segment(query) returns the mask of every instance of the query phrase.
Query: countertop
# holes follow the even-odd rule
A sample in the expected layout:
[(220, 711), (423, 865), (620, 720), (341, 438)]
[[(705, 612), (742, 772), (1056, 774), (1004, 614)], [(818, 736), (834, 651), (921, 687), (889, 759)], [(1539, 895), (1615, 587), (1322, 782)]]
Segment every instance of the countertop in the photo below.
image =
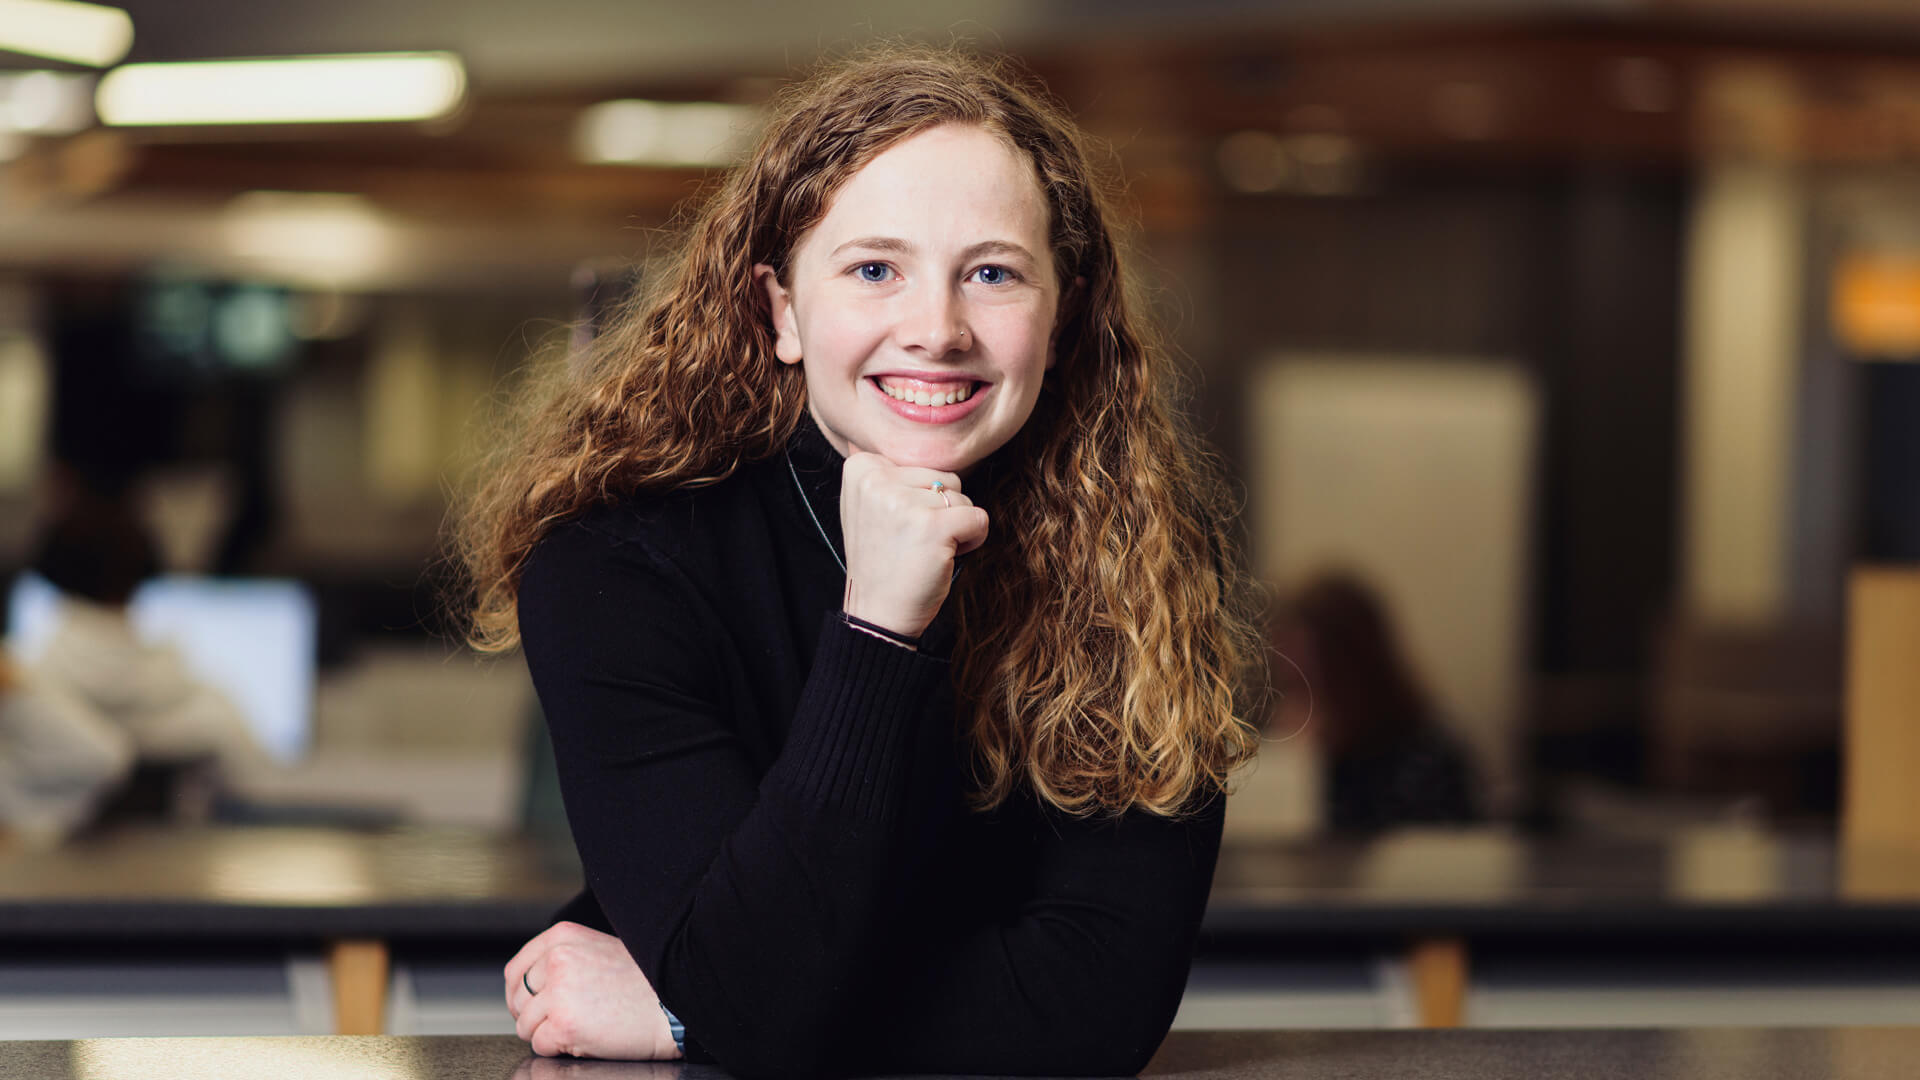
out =
[[(1908, 1080), (1920, 1058), (1920, 1028), (1847, 1028), (1839, 1029), (1721, 1029), (1542, 1031), (1175, 1032), (1142, 1075), (1208, 1080), (1562, 1080)], [(728, 1075), (717, 1067), (532, 1058), (525, 1044), (511, 1037), (336, 1037), (117, 1039), (0, 1043), (0, 1075), (13, 1080), (229, 1080), (280, 1077), (321, 1080), (717, 1080)]]
[[(1719, 829), (1684, 832), (1658, 843), (1539, 841), (1492, 830), (1403, 832), (1360, 843), (1229, 843), (1221, 855), (1204, 928), (1207, 934), (1280, 940), (1322, 935), (1388, 936), (1454, 934), (1478, 938), (1622, 934), (1792, 935), (1836, 939), (1920, 935), (1920, 856), (1846, 851), (1824, 837)], [(579, 869), (566, 845), (522, 835), (459, 830), (229, 827), (189, 829), (130, 829), (98, 835), (58, 850), (0, 852), (0, 939), (160, 937), (176, 940), (305, 936), (427, 939), (531, 934), (580, 887)]]
[(525, 835), (458, 829), (355, 829), (308, 827), (167, 828), (129, 828), (91, 836), (61, 848), (0, 854), (0, 938), (151, 936), (184, 939), (309, 936), (430, 938), (525, 935), (544, 927), (553, 911), (579, 890), (581, 878), (573, 854)]

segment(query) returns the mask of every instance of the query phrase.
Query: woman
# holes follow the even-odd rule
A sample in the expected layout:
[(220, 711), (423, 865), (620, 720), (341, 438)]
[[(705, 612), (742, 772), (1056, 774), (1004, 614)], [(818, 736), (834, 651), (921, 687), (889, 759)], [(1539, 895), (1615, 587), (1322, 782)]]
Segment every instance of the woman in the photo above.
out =
[(522, 643), (545, 709), (588, 890), (505, 968), (509, 1008), (539, 1054), (714, 1060), (745, 1077), (872, 1072), (1117, 1074), (1145, 1065), (1178, 1007), (1218, 848), (1226, 777), (1258, 744), (1235, 696), (1262, 649), (1249, 581), (1235, 568), (1225, 488), (1170, 408), (1166, 361), (1128, 300), (1105, 199), (1078, 134), (1060, 112), (980, 59), (897, 47), (827, 70), (781, 98), (756, 150), (703, 207), (673, 274), (622, 314), (578, 372), (542, 405), (466, 517), (466, 553), (477, 587), (474, 640), (486, 648)]
[[(33, 568), (61, 593), (60, 617), (32, 667), (38, 684), (84, 703), (116, 727), (131, 748), (134, 768), (155, 768), (161, 776), (198, 771), (219, 788), (231, 792), (273, 767), (236, 703), (194, 673), (183, 653), (169, 641), (149, 641), (136, 627), (131, 606), (136, 590), (161, 570), (157, 543), (123, 500), (98, 491), (71, 493), (40, 539)], [(138, 770), (131, 784), (144, 783)]]
[[(1274, 623), (1279, 654), (1298, 659), (1303, 693), (1283, 693), (1277, 726), (1282, 731), (1308, 730), (1326, 753), (1326, 820), (1335, 832), (1367, 834), (1402, 825), (1468, 824), (1480, 820), (1473, 793), (1476, 783), (1468, 756), (1447, 730), (1400, 643), (1388, 612), (1375, 590), (1359, 578), (1343, 572), (1328, 572), (1311, 579), (1278, 613)], [(1292, 716), (1300, 701), (1312, 703), (1310, 716)]]
[(162, 570), (156, 541), (127, 505), (129, 493), (73, 488), (61, 491), (60, 508), (38, 541), (33, 570), (60, 591), (60, 617), (34, 660), (33, 677), (40, 688), (76, 701), (109, 723), (132, 758), (118, 770), (128, 781), (99, 810), (103, 819), (172, 810), (181, 784), (229, 794), (274, 766), (237, 704), (197, 675), (174, 642), (151, 640), (134, 625), (131, 601), (139, 587)]
[(15, 664), (0, 641), (0, 844), (10, 835), (38, 845), (56, 844), (91, 821), (101, 801), (129, 773), (135, 752), (128, 736), (81, 698), (43, 683)]

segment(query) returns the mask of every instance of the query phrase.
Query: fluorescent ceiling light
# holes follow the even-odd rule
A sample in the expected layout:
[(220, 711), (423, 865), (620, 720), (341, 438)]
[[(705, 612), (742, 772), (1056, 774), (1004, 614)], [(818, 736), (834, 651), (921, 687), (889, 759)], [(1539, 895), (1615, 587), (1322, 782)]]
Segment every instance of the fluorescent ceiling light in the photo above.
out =
[(671, 166), (718, 166), (737, 161), (755, 134), (761, 114), (752, 106), (711, 103), (666, 103), (631, 99), (603, 102), (584, 111), (575, 130), (575, 148), (581, 160), (591, 163), (617, 163)]
[(124, 10), (106, 6), (62, 0), (0, 0), (0, 49), (102, 68), (118, 62), (129, 50), (133, 37), (132, 20)]
[(444, 116), (458, 107), (465, 93), (465, 73), (458, 56), (445, 52), (347, 55), (125, 65), (106, 74), (96, 94), (96, 107), (105, 124), (124, 126), (366, 122), (421, 120)]
[(0, 131), (49, 134), (65, 134), (81, 130), (92, 125), (92, 75), (45, 71), (30, 71), (14, 74), (0, 73)]

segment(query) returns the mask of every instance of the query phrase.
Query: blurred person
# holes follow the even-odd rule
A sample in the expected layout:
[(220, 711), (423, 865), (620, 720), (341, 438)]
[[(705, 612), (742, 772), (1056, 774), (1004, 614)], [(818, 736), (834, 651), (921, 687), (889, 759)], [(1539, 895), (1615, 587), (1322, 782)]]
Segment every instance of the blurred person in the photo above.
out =
[(519, 1032), (541, 1054), (715, 1061), (745, 1078), (879, 1072), (1122, 1075), (1142, 1068), (1166, 1034), (1183, 993), (1221, 839), (1226, 779), (1258, 746), (1236, 696), (1264, 652), (1253, 589), (1231, 541), (1232, 498), (1171, 400), (1170, 359), (1132, 299), (1106, 188), (1066, 115), (996, 64), (959, 53), (897, 48), (831, 66), (783, 94), (755, 152), (704, 205), (673, 274), (625, 310), (519, 432), (465, 518), (477, 647), (523, 646), (545, 712), (588, 889), (502, 973)]
[(56, 842), (89, 823), (104, 797), (127, 776), (134, 757), (130, 738), (84, 701), (36, 679), (0, 647), (0, 830), (33, 844)]
[(1273, 726), (1287, 732), (1303, 730), (1325, 754), (1325, 822), (1335, 832), (1362, 833), (1411, 824), (1462, 824), (1478, 820), (1472, 765), (1460, 745), (1447, 731), (1400, 645), (1385, 608), (1373, 589), (1354, 576), (1333, 572), (1313, 579), (1282, 604), (1275, 622), (1275, 648), (1299, 667), (1277, 666), (1275, 673), (1305, 684), (1287, 686)]
[(204, 774), (213, 797), (242, 788), (245, 779), (273, 766), (237, 706), (224, 694), (195, 675), (177, 646), (142, 639), (127, 609), (137, 587), (160, 570), (155, 541), (121, 500), (83, 491), (68, 498), (40, 540), (32, 568), (62, 593), (59, 619), (30, 673), (39, 684), (83, 701), (125, 734), (138, 764), (179, 780)]

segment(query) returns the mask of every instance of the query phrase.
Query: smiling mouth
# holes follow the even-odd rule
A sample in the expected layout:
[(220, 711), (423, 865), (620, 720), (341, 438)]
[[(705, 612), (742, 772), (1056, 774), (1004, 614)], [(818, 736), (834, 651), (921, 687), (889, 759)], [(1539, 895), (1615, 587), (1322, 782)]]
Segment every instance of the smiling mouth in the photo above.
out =
[(980, 381), (970, 380), (948, 384), (952, 389), (937, 391), (917, 388), (909, 389), (889, 387), (879, 376), (868, 380), (883, 394), (899, 402), (927, 407), (936, 407), (958, 404), (966, 401), (988, 384)]

